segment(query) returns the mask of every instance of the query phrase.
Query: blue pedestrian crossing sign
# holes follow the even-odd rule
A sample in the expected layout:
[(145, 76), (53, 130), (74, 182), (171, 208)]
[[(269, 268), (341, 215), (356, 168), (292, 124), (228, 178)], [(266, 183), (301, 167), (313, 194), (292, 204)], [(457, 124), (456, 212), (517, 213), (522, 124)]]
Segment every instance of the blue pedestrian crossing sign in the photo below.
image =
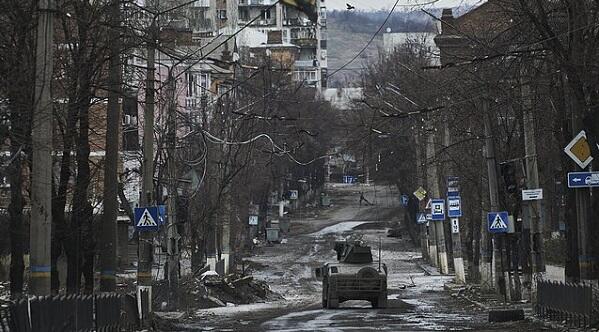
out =
[(434, 199), (432, 200), (431, 201), (431, 210), (432, 220), (435, 221), (444, 221), (445, 219), (445, 200), (441, 199)]
[(423, 213), (418, 213), (417, 216), (417, 224), (426, 224), (428, 220), (427, 219), (425, 214)]
[(157, 206), (152, 206), (148, 207), (135, 208), (134, 214), (135, 220), (135, 226), (138, 231), (159, 231), (159, 210)]
[(507, 233), (508, 231), (509, 217), (508, 212), (492, 212), (488, 213), (488, 229), (490, 233)]

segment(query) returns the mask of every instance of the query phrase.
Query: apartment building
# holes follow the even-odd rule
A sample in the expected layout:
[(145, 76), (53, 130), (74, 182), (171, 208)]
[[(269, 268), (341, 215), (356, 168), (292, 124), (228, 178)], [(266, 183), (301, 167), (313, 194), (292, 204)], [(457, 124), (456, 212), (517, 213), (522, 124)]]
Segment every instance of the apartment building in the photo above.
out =
[[(293, 67), (295, 81), (303, 82), (308, 86), (319, 89), (327, 87), (327, 31), (326, 8), (325, 0), (313, 0), (317, 10), (318, 17), (316, 22), (311, 21), (305, 13), (284, 1), (270, 0), (199, 0), (182, 10), (174, 11), (163, 17), (162, 22), (167, 23), (172, 27), (185, 28), (192, 30), (194, 40), (205, 45), (212, 43), (214, 38), (231, 35), (243, 29), (235, 38), (237, 47), (243, 47), (254, 48), (267, 43), (269, 31), (281, 31), (283, 44), (291, 44), (300, 47), (299, 56)], [(162, 7), (167, 2), (162, 1)]]

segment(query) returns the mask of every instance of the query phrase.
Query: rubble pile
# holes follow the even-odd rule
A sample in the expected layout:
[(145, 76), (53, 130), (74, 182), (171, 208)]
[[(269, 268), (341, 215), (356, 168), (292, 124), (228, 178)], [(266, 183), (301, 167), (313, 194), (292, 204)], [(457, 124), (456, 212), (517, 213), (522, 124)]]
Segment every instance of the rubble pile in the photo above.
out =
[(190, 301), (190, 305), (196, 308), (204, 308), (221, 307), (242, 304), (258, 303), (282, 299), (282, 296), (272, 291), (266, 282), (256, 280), (250, 275), (231, 274), (224, 277), (210, 271), (203, 274), (199, 277), (195, 277), (186, 282), (187, 293)]

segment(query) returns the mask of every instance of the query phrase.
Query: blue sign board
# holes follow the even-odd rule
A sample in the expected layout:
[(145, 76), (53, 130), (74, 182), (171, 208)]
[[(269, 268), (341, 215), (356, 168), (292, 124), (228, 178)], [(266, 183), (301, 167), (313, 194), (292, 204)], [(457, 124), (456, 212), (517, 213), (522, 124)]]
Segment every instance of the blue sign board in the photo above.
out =
[(158, 211), (158, 225), (163, 226), (161, 225), (165, 225), (168, 223), (167, 220), (167, 209), (166, 205), (159, 205), (158, 207), (157, 205)]
[(402, 206), (407, 207), (409, 202), (409, 198), (408, 196), (404, 194), (405, 195), (401, 195), (401, 202)]
[(453, 176), (449, 176), (447, 179), (447, 195), (448, 197), (459, 196), (459, 177)]
[(442, 199), (432, 199), (431, 202), (431, 216), (433, 221), (441, 221), (445, 220), (445, 201)]
[(426, 215), (422, 213), (418, 213), (417, 216), (417, 224), (426, 224), (428, 220), (427, 221)]
[(599, 187), (599, 172), (572, 172), (568, 174), (568, 188), (584, 188)]
[(343, 183), (349, 184), (357, 182), (356, 181), (356, 177), (352, 176), (343, 176)]
[(453, 218), (458, 218), (462, 217), (461, 202), (461, 197), (459, 196), (451, 196), (447, 198), (447, 203), (448, 217)]
[(134, 213), (135, 221), (135, 226), (138, 231), (159, 231), (159, 210), (157, 206), (152, 206), (148, 207), (135, 208)]
[(488, 229), (490, 233), (507, 233), (508, 231), (509, 216), (508, 212), (492, 212), (488, 213)]

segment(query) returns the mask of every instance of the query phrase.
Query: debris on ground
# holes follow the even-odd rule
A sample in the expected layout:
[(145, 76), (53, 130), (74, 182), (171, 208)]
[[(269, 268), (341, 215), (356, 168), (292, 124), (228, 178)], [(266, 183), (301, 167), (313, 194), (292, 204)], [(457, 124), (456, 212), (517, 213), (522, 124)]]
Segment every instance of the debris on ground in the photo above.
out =
[(254, 279), (251, 275), (232, 274), (224, 276), (221, 276), (216, 273), (210, 273), (206, 272), (199, 277), (192, 278), (184, 281), (183, 284), (188, 295), (188, 302), (191, 307), (199, 309), (207, 308), (232, 306), (241, 304), (260, 303), (282, 299), (282, 296), (272, 291), (266, 282)]

